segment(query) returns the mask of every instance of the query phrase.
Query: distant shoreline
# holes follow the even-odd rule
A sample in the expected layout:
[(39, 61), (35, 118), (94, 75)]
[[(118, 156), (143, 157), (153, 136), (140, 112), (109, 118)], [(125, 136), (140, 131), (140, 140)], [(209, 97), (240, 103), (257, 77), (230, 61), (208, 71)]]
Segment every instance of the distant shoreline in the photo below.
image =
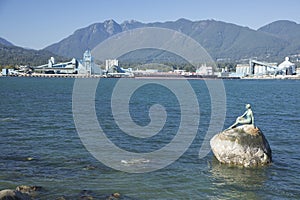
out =
[[(241, 77), (229, 77), (207, 76), (187, 76), (177, 75), (171, 74), (173, 75), (163, 74), (165, 75), (157, 74), (150, 74), (146, 75), (141, 75), (133, 77), (111, 77), (107, 79), (114, 78), (119, 78), (140, 79), (152, 79), (179, 80), (183, 79), (192, 80), (292, 80), (300, 80), (300, 76), (298, 75), (288, 75), (284, 76), (280, 75), (276, 76), (261, 76), (245, 77), (239, 78)], [(92, 75), (70, 74), (32, 74), (30, 75), (17, 75), (19, 76), (14, 75), (6, 76), (0, 75), (0, 78), (11, 77), (25, 77), (32, 78), (36, 77), (43, 78), (97, 78), (106, 79), (108, 78), (101, 76), (103, 75)]]

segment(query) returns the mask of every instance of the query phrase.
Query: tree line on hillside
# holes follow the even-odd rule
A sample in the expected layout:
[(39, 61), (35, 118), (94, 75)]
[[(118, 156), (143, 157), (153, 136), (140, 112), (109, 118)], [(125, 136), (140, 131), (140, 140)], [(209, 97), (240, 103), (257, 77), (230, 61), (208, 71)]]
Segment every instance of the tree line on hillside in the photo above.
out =
[[(199, 68), (201, 67), (201, 64), (195, 65), (193, 65), (189, 63), (182, 63), (166, 62), (149, 64), (143, 63), (142, 62), (138, 63), (126, 62), (121, 62), (121, 67), (126, 68), (131, 68), (134, 70), (156, 69), (162, 72), (166, 72), (174, 70), (184, 70), (187, 72), (194, 72)], [(217, 71), (221, 71), (222, 69), (227, 68), (229, 72), (230, 71), (235, 71), (235, 70), (237, 63), (235, 62), (219, 62), (211, 64), (206, 64), (206, 66), (215, 66)]]
[(1, 44), (0, 45), (0, 68), (14, 68), (21, 65), (36, 66), (46, 64), (48, 63), (48, 59), (52, 58), (50, 57), (55, 57), (55, 58), (58, 62), (70, 60), (70, 59), (62, 57), (63, 56), (58, 56), (50, 52), (43, 50), (33, 50), (25, 49), (20, 47), (12, 46), (8, 46)]

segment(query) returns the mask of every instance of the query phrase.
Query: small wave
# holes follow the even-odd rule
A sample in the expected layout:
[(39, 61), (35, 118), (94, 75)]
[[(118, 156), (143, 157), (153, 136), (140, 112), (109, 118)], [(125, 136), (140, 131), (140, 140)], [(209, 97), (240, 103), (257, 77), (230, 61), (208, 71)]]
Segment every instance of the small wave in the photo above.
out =
[(5, 122), (15, 121), (18, 119), (11, 117), (7, 117), (5, 118), (0, 118), (0, 121)]
[(121, 163), (125, 165), (134, 165), (141, 164), (145, 164), (150, 162), (150, 160), (141, 158), (142, 159), (137, 159), (125, 160), (121, 160)]

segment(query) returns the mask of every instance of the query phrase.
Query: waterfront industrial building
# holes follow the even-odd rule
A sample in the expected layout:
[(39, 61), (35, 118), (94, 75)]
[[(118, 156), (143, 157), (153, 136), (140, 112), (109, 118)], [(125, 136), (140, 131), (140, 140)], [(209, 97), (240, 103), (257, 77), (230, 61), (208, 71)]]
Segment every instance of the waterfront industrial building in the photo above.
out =
[(83, 59), (82, 60), (78, 60), (74, 58), (71, 61), (62, 63), (55, 63), (55, 59), (52, 57), (48, 60), (48, 64), (32, 67), (34, 71), (37, 71), (42, 73), (63, 74), (77, 74), (84, 75), (101, 74), (101, 69), (95, 65), (94, 60), (91, 54), (91, 51), (87, 50), (86, 50), (83, 55)]
[(111, 68), (112, 70), (114, 66), (119, 66), (119, 61), (116, 59), (109, 59), (105, 61), (105, 70), (108, 72)]
[(82, 60), (78, 60), (74, 58), (67, 62), (64, 62), (56, 63), (54, 57), (51, 57), (48, 61), (48, 63), (43, 65), (37, 66), (20, 66), (18, 70), (8, 69), (3, 69), (2, 71), (2, 75), (5, 76), (12, 76), (25, 75), (32, 74), (30, 75), (49, 74), (77, 74), (81, 76), (102, 75), (102, 71), (100, 67), (96, 65), (95, 66), (94, 60), (91, 54), (91, 51), (88, 50), (84, 52)]
[(290, 62), (288, 57), (286, 57), (284, 61), (281, 64), (277, 65), (277, 63), (268, 63), (250, 59), (249, 64), (238, 64), (236, 67), (236, 72), (235, 74), (241, 77), (252, 76), (272, 75), (296, 75), (296, 66), (294, 63)]
[(5, 76), (26, 76), (49, 77), (131, 77), (129, 78), (138, 77), (168, 77), (172, 78), (182, 76), (186, 78), (226, 78), (224, 79), (232, 78), (281, 78), (300, 78), (300, 68), (296, 68), (296, 65), (290, 61), (287, 56), (281, 64), (263, 62), (251, 59), (248, 64), (237, 64), (235, 73), (225, 68), (223, 68), (221, 72), (215, 72), (213, 68), (204, 64), (195, 71), (197, 72), (187, 72), (184, 70), (177, 70), (165, 72), (160, 72), (156, 69), (137, 70), (133, 71), (132, 68), (125, 69), (119, 66), (119, 61), (116, 59), (110, 59), (105, 61), (105, 69), (101, 70), (100, 66), (96, 65), (90, 51), (88, 50), (84, 52), (82, 60), (78, 60), (74, 58), (70, 61), (61, 63), (56, 63), (54, 58), (52, 57), (48, 60), (48, 64), (33, 67), (31, 66), (20, 66), (18, 70), (10, 69), (3, 69), (0, 75)]
[(133, 74), (132, 68), (125, 69), (119, 66), (119, 61), (116, 59), (109, 59), (105, 61), (105, 69), (103, 75), (103, 77), (119, 77), (117, 78), (124, 77), (128, 77), (133, 78), (134, 76), (134, 72)]

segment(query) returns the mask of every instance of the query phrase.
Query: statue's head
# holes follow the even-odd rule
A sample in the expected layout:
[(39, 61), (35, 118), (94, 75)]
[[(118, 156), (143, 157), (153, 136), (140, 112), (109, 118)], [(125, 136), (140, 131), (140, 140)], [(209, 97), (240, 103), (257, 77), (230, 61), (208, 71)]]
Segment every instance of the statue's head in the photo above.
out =
[(251, 105), (250, 104), (246, 104), (245, 108), (246, 107), (248, 109), (252, 108), (251, 107)]

